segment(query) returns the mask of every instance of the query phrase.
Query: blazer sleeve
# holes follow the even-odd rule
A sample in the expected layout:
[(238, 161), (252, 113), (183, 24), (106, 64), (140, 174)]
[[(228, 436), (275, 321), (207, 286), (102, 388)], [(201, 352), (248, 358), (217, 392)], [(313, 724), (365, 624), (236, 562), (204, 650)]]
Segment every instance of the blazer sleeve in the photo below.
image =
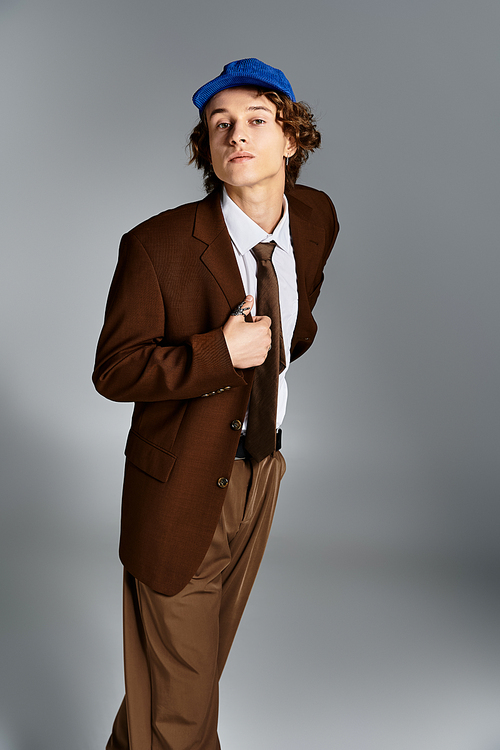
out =
[(142, 402), (197, 398), (218, 390), (245, 385), (245, 380), (233, 367), (221, 328), (187, 337), (181, 344), (171, 345), (165, 339), (166, 322), (164, 301), (155, 269), (149, 255), (136, 237), (129, 233), (122, 238), (117, 266), (112, 282), (106, 307), (105, 318), (97, 349), (95, 367), (92, 378), (98, 393), (112, 400)]

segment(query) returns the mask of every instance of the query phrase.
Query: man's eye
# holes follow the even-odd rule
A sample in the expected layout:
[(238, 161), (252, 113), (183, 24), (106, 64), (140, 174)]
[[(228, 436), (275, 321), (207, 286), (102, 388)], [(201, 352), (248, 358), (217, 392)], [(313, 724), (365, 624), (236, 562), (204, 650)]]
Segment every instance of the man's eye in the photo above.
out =
[(220, 123), (217, 125), (217, 129), (225, 129), (229, 127), (229, 123), (223, 122), (224, 123)]
[(254, 120), (254, 123), (258, 124), (262, 124), (266, 121), (262, 120), (264, 119), (258, 118)]

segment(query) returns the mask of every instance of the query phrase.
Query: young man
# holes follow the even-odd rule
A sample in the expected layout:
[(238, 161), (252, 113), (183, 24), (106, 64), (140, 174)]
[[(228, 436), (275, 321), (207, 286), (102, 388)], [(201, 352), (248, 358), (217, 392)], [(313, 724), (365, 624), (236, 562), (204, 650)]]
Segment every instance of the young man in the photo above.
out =
[(208, 194), (204, 200), (167, 211), (142, 223), (123, 237), (97, 352), (94, 380), (98, 392), (112, 400), (136, 402), (127, 444), (121, 527), (120, 556), (125, 568), (124, 600), (125, 698), (115, 720), (107, 750), (217, 750), (218, 682), (266, 546), (285, 462), (279, 450), (287, 396), (285, 375), (291, 361), (309, 349), (317, 328), (311, 313), (323, 281), (323, 269), (336, 237), (338, 225), (333, 205), (325, 193), (294, 184), (301, 166), (321, 140), (306, 104), (296, 102), (292, 87), (282, 72), (253, 58), (229, 63), (218, 77), (201, 87), (192, 97), (201, 117), (190, 138), (192, 161), (203, 170)]

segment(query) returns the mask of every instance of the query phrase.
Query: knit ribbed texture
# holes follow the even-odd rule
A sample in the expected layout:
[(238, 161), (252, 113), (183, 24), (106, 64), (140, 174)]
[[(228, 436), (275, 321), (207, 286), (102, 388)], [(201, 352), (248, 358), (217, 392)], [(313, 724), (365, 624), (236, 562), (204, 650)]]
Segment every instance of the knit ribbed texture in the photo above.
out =
[(217, 93), (228, 88), (249, 85), (277, 91), (282, 93), (289, 97), (292, 101), (296, 101), (294, 93), (290, 83), (281, 70), (272, 67), (254, 58), (249, 58), (231, 62), (225, 66), (221, 74), (197, 90), (191, 99), (201, 114), (207, 102)]

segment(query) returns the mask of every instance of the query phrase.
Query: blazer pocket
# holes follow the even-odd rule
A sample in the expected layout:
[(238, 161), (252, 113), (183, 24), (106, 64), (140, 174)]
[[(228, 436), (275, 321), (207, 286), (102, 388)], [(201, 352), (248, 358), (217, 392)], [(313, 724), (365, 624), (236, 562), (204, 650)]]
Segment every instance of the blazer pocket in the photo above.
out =
[(146, 440), (136, 433), (130, 431), (125, 449), (125, 455), (129, 461), (142, 471), (161, 482), (166, 482), (168, 479), (176, 460), (176, 456)]

